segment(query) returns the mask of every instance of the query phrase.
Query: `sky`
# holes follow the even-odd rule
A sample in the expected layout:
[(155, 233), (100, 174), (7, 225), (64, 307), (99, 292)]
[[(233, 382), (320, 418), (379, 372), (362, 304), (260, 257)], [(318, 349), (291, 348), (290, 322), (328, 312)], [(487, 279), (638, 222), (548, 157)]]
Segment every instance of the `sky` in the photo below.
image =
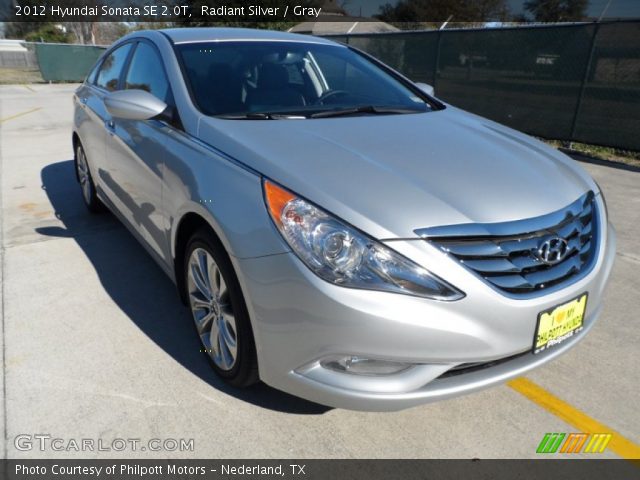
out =
[[(611, 18), (628, 18), (632, 17), (636, 18), (640, 18), (640, 0), (611, 0), (605, 16)], [(395, 3), (395, 0), (347, 0), (346, 10), (352, 15), (358, 16), (361, 8), (362, 16), (370, 16), (379, 12), (379, 7), (387, 3)], [(588, 16), (593, 17), (599, 17), (609, 0), (589, 0)], [(512, 14), (516, 14), (523, 13), (525, 0), (506, 0)]]

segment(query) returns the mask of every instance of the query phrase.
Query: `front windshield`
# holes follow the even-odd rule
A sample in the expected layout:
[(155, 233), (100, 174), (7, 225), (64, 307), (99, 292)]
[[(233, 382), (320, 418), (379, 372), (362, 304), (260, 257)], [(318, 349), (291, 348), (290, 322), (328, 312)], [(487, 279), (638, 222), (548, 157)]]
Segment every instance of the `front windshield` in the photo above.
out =
[(177, 46), (197, 106), (204, 114), (231, 118), (261, 114), (297, 115), (306, 117), (333, 110), (361, 109), (362, 113), (407, 113), (428, 111), (432, 107), (402, 83), (367, 59), (343, 46), (300, 42), (242, 41), (181, 44)]

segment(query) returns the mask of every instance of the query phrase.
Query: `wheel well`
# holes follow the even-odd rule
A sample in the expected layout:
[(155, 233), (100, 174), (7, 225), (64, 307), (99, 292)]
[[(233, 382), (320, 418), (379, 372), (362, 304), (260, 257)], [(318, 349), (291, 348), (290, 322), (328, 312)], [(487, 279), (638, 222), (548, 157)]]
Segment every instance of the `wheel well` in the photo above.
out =
[(219, 237), (207, 221), (202, 217), (195, 213), (187, 213), (180, 221), (177, 232), (176, 237), (174, 261), (174, 274), (179, 294), (183, 303), (186, 304), (187, 300), (185, 289), (185, 284), (183, 276), (185, 251), (189, 240), (196, 231), (202, 228), (207, 229), (211, 234), (214, 240), (220, 244), (221, 251), (226, 252)]

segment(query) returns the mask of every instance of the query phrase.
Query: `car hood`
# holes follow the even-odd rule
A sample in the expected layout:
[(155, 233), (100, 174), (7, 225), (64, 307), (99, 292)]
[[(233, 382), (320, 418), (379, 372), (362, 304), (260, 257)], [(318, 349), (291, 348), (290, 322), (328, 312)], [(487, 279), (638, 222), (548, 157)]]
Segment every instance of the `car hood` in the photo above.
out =
[(502, 222), (538, 216), (563, 208), (590, 189), (597, 191), (592, 179), (571, 159), (538, 141), (506, 127), (449, 106), (443, 110), (418, 114), (362, 116), (301, 120), (225, 120), (207, 117), (201, 119), (197, 132), (200, 139), (343, 219), (378, 239), (416, 238), (415, 229), (445, 225)]

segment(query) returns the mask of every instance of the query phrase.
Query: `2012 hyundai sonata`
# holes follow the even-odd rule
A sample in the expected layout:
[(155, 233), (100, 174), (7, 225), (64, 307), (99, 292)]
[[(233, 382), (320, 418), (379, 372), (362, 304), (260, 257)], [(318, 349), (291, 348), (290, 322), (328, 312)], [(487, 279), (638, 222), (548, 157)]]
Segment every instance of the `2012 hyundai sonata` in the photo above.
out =
[(73, 140), (77, 176), (86, 205), (93, 213), (106, 207), (122, 220), (176, 284), (182, 299), (190, 308), (199, 337), (217, 375), (238, 387), (261, 380), (274, 387), (326, 405), (365, 410), (393, 410), (477, 390), (519, 375), (562, 354), (586, 336), (600, 314), (602, 294), (613, 263), (615, 239), (600, 188), (573, 160), (525, 135), (442, 102), (426, 84), (416, 84), (365, 53), (327, 40), (284, 33), (238, 29), (182, 29), (133, 33), (108, 49), (76, 92)]

